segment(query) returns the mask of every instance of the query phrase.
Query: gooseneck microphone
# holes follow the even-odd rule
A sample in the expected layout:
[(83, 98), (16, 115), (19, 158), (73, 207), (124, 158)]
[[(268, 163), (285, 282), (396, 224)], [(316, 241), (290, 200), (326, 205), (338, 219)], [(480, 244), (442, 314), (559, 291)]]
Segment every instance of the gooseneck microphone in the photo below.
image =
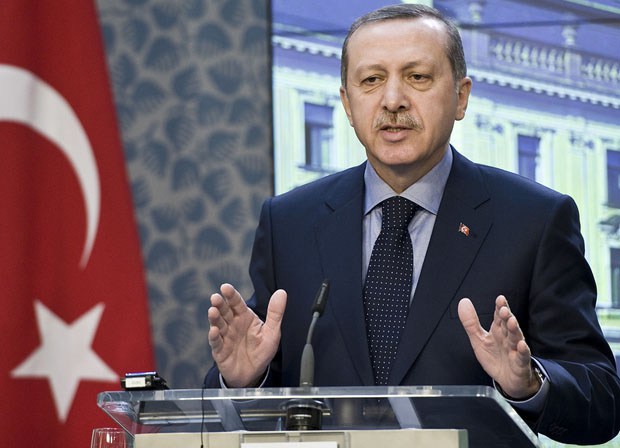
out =
[[(286, 430), (294, 431), (320, 430), (322, 425), (322, 415), (325, 405), (321, 401), (306, 399), (299, 399), (289, 401), (286, 406), (286, 421), (285, 426)], [(312, 309), (313, 317), (308, 332), (305, 346), (302, 353), (302, 357), (300, 369), (300, 387), (312, 387), (314, 379), (314, 354), (311, 341), (315, 326), (318, 319), (324, 312), (329, 290), (329, 282), (326, 278), (322, 283), (318, 291), (313, 304)]]
[(314, 329), (319, 317), (323, 314), (326, 305), (329, 289), (329, 280), (325, 279), (322, 283), (318, 291), (313, 304), (312, 309), (313, 314), (311, 323), (309, 328), (305, 345), (302, 354), (300, 370), (300, 387), (310, 387), (313, 385), (314, 377), (314, 353), (311, 340), (313, 335)]

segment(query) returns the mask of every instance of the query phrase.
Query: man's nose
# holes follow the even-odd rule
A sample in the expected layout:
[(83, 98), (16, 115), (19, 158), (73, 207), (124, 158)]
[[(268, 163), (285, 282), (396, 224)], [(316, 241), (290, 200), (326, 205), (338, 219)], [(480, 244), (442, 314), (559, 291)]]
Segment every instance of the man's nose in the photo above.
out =
[(390, 78), (385, 83), (382, 102), (382, 107), (389, 112), (396, 112), (410, 109), (410, 100), (407, 91), (407, 87), (402, 79), (395, 78)]

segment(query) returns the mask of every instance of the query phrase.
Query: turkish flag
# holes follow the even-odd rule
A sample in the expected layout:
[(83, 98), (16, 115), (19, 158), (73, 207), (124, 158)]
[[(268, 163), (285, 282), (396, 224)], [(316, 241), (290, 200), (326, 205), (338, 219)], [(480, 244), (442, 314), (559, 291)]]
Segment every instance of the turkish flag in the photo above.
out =
[(98, 392), (120, 389), (119, 377), (126, 372), (154, 369), (144, 277), (135, 223), (95, 5), (91, 0), (2, 0), (0, 19), (0, 320), (2, 343), (0, 351), (0, 441), (5, 447), (89, 447), (92, 428), (115, 424), (96, 404)]

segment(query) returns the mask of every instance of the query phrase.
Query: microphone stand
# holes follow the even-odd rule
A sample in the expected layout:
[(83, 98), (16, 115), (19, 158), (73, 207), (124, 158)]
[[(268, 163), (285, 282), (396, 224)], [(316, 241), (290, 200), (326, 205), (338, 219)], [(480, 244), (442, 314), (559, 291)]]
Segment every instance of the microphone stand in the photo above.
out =
[[(288, 401), (286, 408), (285, 430), (289, 431), (297, 431), (320, 430), (322, 426), (322, 415), (325, 404), (319, 400), (301, 399), (297, 399)], [(314, 353), (311, 341), (316, 323), (324, 311), (329, 289), (329, 282), (326, 278), (322, 283), (317, 294), (312, 308), (313, 314), (306, 341), (302, 354), (300, 370), (300, 387), (305, 388), (310, 388), (313, 386), (314, 374)]]

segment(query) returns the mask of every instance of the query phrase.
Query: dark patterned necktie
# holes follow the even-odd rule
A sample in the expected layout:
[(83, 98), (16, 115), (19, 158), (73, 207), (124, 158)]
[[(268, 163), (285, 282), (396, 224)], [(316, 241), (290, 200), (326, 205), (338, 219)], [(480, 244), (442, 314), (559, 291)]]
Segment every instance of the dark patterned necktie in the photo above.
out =
[(375, 385), (387, 385), (389, 375), (396, 353), (402, 330), (405, 324), (409, 308), (413, 271), (413, 251), (408, 226), (418, 205), (405, 198), (396, 196), (382, 202), (382, 227), (372, 251), (363, 292), (363, 298), (367, 332), (371, 361), (375, 377)]

